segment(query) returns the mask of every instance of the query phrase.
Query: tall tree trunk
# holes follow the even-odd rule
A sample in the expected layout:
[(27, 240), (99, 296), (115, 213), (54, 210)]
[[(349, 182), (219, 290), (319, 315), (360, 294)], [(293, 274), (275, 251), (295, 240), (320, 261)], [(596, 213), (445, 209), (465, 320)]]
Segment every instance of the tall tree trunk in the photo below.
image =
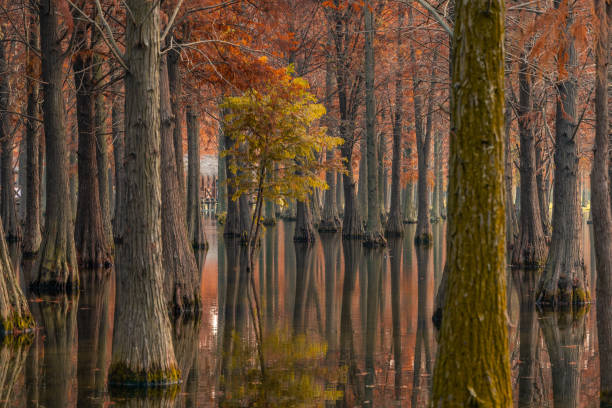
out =
[(187, 124), (188, 150), (188, 175), (187, 186), (188, 190), (187, 203), (187, 218), (188, 234), (189, 240), (194, 248), (207, 249), (208, 245), (204, 229), (203, 220), (201, 209), (201, 185), (200, 162), (200, 131), (198, 118), (194, 111), (192, 106), (188, 105), (186, 110)]
[(123, 100), (119, 95), (121, 88), (121, 84), (119, 78), (114, 78), (112, 108), (112, 125), (113, 147), (115, 170), (115, 199), (113, 221), (112, 227), (114, 238), (114, 242), (118, 244), (122, 243), (125, 230), (125, 218), (121, 216), (125, 211), (126, 200), (125, 199), (125, 185), (126, 181), (125, 166), (125, 133), (123, 109)]
[(0, 67), (1, 76), (0, 77), (0, 139), (1, 157), (0, 161), (2, 167), (0, 172), (1, 184), (0, 216), (2, 217), (7, 241), (12, 242), (17, 242), (21, 240), (21, 228), (17, 214), (15, 195), (15, 176), (13, 170), (13, 152), (15, 147), (16, 137), (16, 132), (9, 131), (9, 116), (7, 112), (9, 111), (9, 77), (8, 56), (5, 48), (8, 42), (3, 39), (4, 34), (1, 27), (0, 28)]
[[(87, 269), (94, 269), (101, 268), (110, 261), (110, 250), (104, 228), (100, 198), (99, 175), (97, 161), (97, 133), (95, 117), (97, 113), (95, 111), (94, 86), (92, 69), (93, 59), (85, 52), (76, 54), (73, 60), (74, 83), (76, 91), (76, 101), (78, 136), (78, 188), (77, 209), (74, 235), (79, 267)], [(80, 24), (76, 28), (75, 38), (79, 43), (87, 45), (87, 26)]]
[(231, 199), (228, 196), (228, 192), (226, 172), (226, 157), (222, 153), (225, 148), (222, 126), (221, 125), (219, 129), (218, 140), (218, 179), (217, 183), (218, 191), (218, 201), (216, 210), (217, 214), (227, 213), (228, 209), (228, 201)]
[(23, 250), (25, 255), (30, 255), (38, 252), (41, 243), (40, 206), (40, 197), (41, 181), (40, 174), (39, 149), (41, 142), (40, 129), (35, 119), (39, 117), (39, 87), (37, 79), (40, 75), (40, 63), (33, 50), (39, 48), (38, 19), (33, 12), (29, 17), (30, 25), (28, 30), (29, 44), (27, 56), (26, 78), (27, 98), (27, 112), (28, 118), (25, 131), (26, 147), (26, 160), (27, 182), (26, 195), (22, 195), (21, 206), (26, 207), (24, 229)]
[(101, 67), (103, 59), (99, 56), (95, 56), (94, 63), (93, 74), (96, 88), (98, 88), (95, 95), (95, 123), (96, 143), (97, 175), (104, 235), (108, 246), (112, 247), (113, 237), (111, 211), (111, 192), (110, 171), (108, 134), (108, 130), (106, 125), (107, 113), (106, 99), (104, 95), (99, 89), (103, 86), (104, 74)]
[[(249, 214), (248, 202), (246, 196), (242, 195), (238, 198), (234, 197), (236, 189), (234, 184), (236, 175), (231, 170), (232, 161), (236, 160), (233, 156), (229, 155), (225, 159), (225, 166), (227, 185), (228, 202), (226, 219), (224, 227), (224, 236), (231, 237), (238, 237), (246, 239), (246, 234), (248, 234), (248, 227), (241, 214), (244, 213)], [(232, 143), (230, 136), (224, 135), (224, 145), (229, 147)], [(225, 116), (224, 111), (220, 115)]]
[(388, 237), (395, 237), (402, 236), (404, 227), (402, 213), (401, 186), (402, 135), (403, 119), (403, 85), (402, 76), (403, 60), (401, 51), (402, 47), (402, 32), (404, 13), (404, 7), (398, 4), (398, 25), (396, 45), (396, 53), (395, 92), (395, 109), (393, 119), (392, 176), (390, 212), (385, 229), (385, 232)]
[[(505, 116), (505, 148), (504, 153), (505, 167), (504, 171), (506, 206), (506, 251), (509, 264), (511, 261), (510, 257), (516, 241), (518, 226), (514, 204), (512, 199), (513, 173), (513, 160), (511, 148), (511, 141), (512, 109), (510, 98), (506, 97)], [(440, 204), (433, 204), (439, 208)], [(508, 66), (506, 71), (509, 71)]]
[(608, 368), (612, 366), (612, 215), (610, 199), (610, 181), (608, 177), (609, 127), (609, 121), (607, 84), (607, 72), (610, 61), (608, 50), (610, 46), (609, 37), (609, 24), (612, 13), (612, 7), (603, 0), (593, 0), (598, 23), (595, 47), (596, 55), (596, 81), (595, 108), (596, 114), (594, 155), (591, 173), (591, 190), (592, 194), (591, 207), (597, 277), (596, 291), (597, 327), (600, 361), (600, 384), (601, 406), (612, 405), (612, 371)]
[[(554, 226), (548, 260), (545, 270), (540, 279), (537, 298), (539, 303), (553, 306), (562, 305), (583, 304), (590, 299), (587, 285), (586, 272), (583, 261), (581, 244), (582, 228), (582, 217), (577, 188), (578, 162), (578, 152), (576, 140), (576, 108), (577, 80), (573, 76), (576, 66), (576, 52), (571, 32), (573, 20), (571, 6), (566, 19), (567, 49), (568, 59), (565, 69), (568, 76), (559, 80), (556, 86), (559, 96), (557, 100), (555, 135), (555, 151), (554, 156), (555, 164), (552, 225)], [(559, 7), (561, 2), (570, 0), (555, 0), (555, 7)]]
[(311, 243), (315, 241), (316, 234), (311, 211), (310, 206), (308, 201), (302, 201), (298, 200), (297, 203), (296, 220), (296, 224), (293, 238), (294, 242)]
[(375, 76), (374, 59), (374, 23), (373, 8), (369, 0), (367, 0), (363, 9), (364, 10), (365, 30), (365, 43), (364, 47), (365, 59), (364, 67), (365, 75), (366, 132), (367, 148), (367, 188), (368, 193), (367, 198), (368, 214), (364, 245), (371, 247), (385, 246), (386, 244), (381, 223), (381, 204), (378, 192), (379, 185), (378, 174), (379, 170), (378, 155), (379, 148), (375, 126), (376, 124), (376, 111), (374, 89)]
[[(549, 238), (551, 234), (551, 229), (549, 211), (549, 190), (548, 186), (549, 172), (548, 170), (549, 166), (544, 164), (544, 152), (543, 145), (545, 142), (541, 131), (538, 133), (539, 137), (535, 144), (535, 163), (537, 171), (536, 176), (537, 188), (539, 204), (540, 217), (542, 225), (542, 229), (545, 236)], [(542, 115), (544, 115), (544, 111), (542, 111)]]
[(160, 100), (159, 81), (160, 53), (159, 4), (151, 0), (127, 0), (126, 5), (131, 11), (132, 18), (126, 19), (126, 52), (128, 71), (125, 76), (126, 106), (125, 167), (126, 176), (125, 191), (126, 204), (124, 213), (120, 214), (131, 226), (124, 231), (124, 243), (118, 246), (117, 257), (117, 281), (115, 315), (111, 363), (109, 370), (109, 383), (116, 384), (164, 385), (177, 382), (179, 378), (172, 340), (170, 322), (167, 311), (163, 287), (164, 274), (162, 260), (160, 147)]
[(451, 139), (449, 169), (448, 236), (454, 238), (447, 240), (447, 286), (438, 353), (434, 375), (432, 405), (438, 407), (479, 406), (512, 407), (512, 395), (508, 345), (508, 332), (506, 312), (506, 288), (504, 168), (504, 58), (503, 51), (504, 29), (504, 2), (500, 0), (457, 0), (456, 5), (456, 19), (454, 27), (454, 39), (451, 109), (453, 135)]
[(343, 175), (341, 172), (337, 172), (336, 175), (336, 202), (338, 209), (338, 215), (342, 218), (343, 218), (344, 210), (344, 194), (343, 179)]
[[(174, 122), (170, 96), (166, 56), (161, 57), (159, 84), (160, 93), (161, 145), (161, 189), (163, 199), (161, 211), (162, 219), (163, 265), (165, 272), (165, 281), (164, 285), (166, 298), (169, 308), (175, 315), (188, 314), (198, 314), (201, 308), (200, 287), (200, 277), (195, 258), (187, 233), (185, 216), (180, 197), (183, 193), (179, 186), (173, 139), (173, 128)], [(190, 156), (190, 171), (193, 162), (197, 167), (197, 180), (193, 188), (197, 189), (196, 196), (192, 198), (196, 201), (196, 216), (200, 217), (199, 204), (199, 157)], [(191, 116), (190, 122), (195, 119), (192, 110), (187, 107), (187, 114)], [(195, 138), (195, 143), (199, 144), (199, 136)], [(201, 228), (201, 218), (195, 221), (200, 223)], [(194, 147), (190, 146), (190, 153)], [(196, 125), (195, 130), (199, 130)]]
[[(320, 232), (328, 232), (333, 233), (338, 232), (341, 228), (341, 224), (338, 210), (337, 195), (337, 182), (336, 172), (331, 170), (326, 172), (326, 181), (328, 188), (324, 193), (324, 202), (322, 218), (318, 228)], [(326, 61), (325, 103), (326, 109), (328, 113), (327, 127), (330, 134), (333, 124), (330, 113), (332, 109), (333, 77), (333, 63), (330, 56), (327, 56)], [(327, 149), (326, 156), (327, 161), (333, 160), (335, 156), (335, 149)]]
[(358, 170), (358, 174), (359, 178), (357, 187), (358, 191), (357, 190), (358, 205), (363, 219), (367, 221), (369, 212), (368, 199), (368, 181), (367, 176), (368, 172), (367, 159), (367, 135), (362, 135), (360, 139), (360, 144), (359, 148), (360, 154), (360, 158)]
[(536, 165), (534, 132), (530, 115), (532, 111), (530, 74), (526, 55), (522, 55), (519, 64), (519, 93), (518, 122), (520, 141), (520, 183), (521, 189), (520, 200), (519, 236), (512, 255), (512, 265), (523, 268), (538, 268), (545, 262), (547, 249), (541, 221), (536, 178)]
[[(422, 108), (423, 103), (420, 89), (419, 68), (417, 65), (415, 54), (414, 45), (411, 41), (410, 48), (410, 59), (413, 66), (412, 79), (415, 125), (415, 129), (417, 144), (418, 170), (418, 191), (417, 198), (418, 204), (417, 227), (414, 240), (416, 244), (430, 245), (432, 241), (431, 227), (429, 216), (429, 199), (427, 178), (429, 159), (431, 147), (431, 136), (423, 129)], [(412, 24), (412, 9), (409, 9), (409, 16), (410, 24)]]
[(178, 175), (179, 191), (181, 192), (180, 197), (182, 208), (186, 208), (185, 197), (186, 199), (185, 182), (184, 157), (183, 146), (183, 118), (182, 81), (179, 64), (180, 53), (175, 49), (171, 49), (168, 53), (168, 70), (170, 93), (171, 102), (174, 119), (174, 124), (173, 137), (176, 165)]
[(36, 267), (36, 276), (32, 286), (40, 292), (73, 292), (78, 288), (78, 279), (74, 231), (68, 176), (68, 167), (67, 136), (65, 124), (65, 110), (63, 92), (63, 70), (57, 68), (63, 66), (65, 58), (61, 45), (59, 30), (57, 0), (39, 3), (42, 64), (42, 77), (44, 97), (43, 106), (46, 164), (46, 214), (43, 240), (38, 255)]

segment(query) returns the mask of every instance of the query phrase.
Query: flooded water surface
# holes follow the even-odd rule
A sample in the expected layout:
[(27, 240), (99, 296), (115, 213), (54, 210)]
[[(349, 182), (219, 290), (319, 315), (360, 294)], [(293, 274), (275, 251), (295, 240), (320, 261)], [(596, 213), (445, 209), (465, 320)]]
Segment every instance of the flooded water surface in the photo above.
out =
[[(438, 336), (431, 319), (436, 291), (441, 279), (445, 255), (444, 224), (433, 224), (434, 244), (430, 249), (413, 247), (414, 226), (406, 225), (406, 238), (391, 240), (383, 251), (364, 249), (360, 243), (343, 242), (338, 235), (321, 235), (313, 247), (292, 243), (294, 223), (282, 222), (265, 230), (254, 276), (246, 274), (246, 251), (236, 242), (225, 240), (214, 222), (208, 219), (207, 230), (210, 247), (207, 253), (197, 253), (202, 272), (203, 311), (199, 319), (173, 322), (174, 347), (183, 381), (178, 387), (162, 390), (109, 389), (105, 381), (111, 354), (115, 290), (113, 271), (101, 274), (82, 271), (80, 295), (70, 299), (28, 296), (39, 329), (28, 339), (0, 346), (0, 407), (76, 407), (138, 406), (189, 407), (228, 406), (353, 406), (384, 406), (425, 407), (429, 403)], [(510, 356), (516, 407), (598, 407), (599, 366), (594, 305), (584, 310), (564, 313), (545, 313), (534, 306), (533, 293), (538, 278), (535, 272), (509, 271), (507, 276)], [(584, 252), (587, 269), (591, 272), (590, 236), (585, 224)], [(14, 252), (24, 282), (30, 265)], [(258, 339), (256, 327), (261, 327), (262, 339)], [(591, 277), (591, 291), (596, 279)]]

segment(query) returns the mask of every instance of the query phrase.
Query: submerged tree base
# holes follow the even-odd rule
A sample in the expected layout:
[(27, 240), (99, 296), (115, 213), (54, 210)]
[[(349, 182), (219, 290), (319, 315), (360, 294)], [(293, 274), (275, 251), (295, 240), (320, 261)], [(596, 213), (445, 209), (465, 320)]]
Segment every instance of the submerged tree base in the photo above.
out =
[(336, 233), (341, 231), (341, 223), (339, 218), (333, 218), (335, 219), (331, 219), (327, 220), (323, 219), (320, 222), (318, 226), (318, 231), (321, 233)]
[(167, 369), (156, 369), (135, 371), (123, 363), (115, 363), (110, 366), (109, 371), (109, 384), (115, 386), (140, 387), (162, 387), (175, 385), (180, 382), (180, 371), (175, 367)]
[(591, 300), (590, 293), (589, 291), (579, 286), (573, 287), (569, 291), (563, 284), (559, 284), (555, 290), (551, 292), (543, 289), (538, 292), (536, 299), (539, 306), (544, 309), (552, 309), (559, 310), (576, 307), (581, 308), (587, 307)]
[(69, 295), (78, 293), (79, 284), (78, 279), (74, 280), (65, 281), (53, 280), (44, 280), (37, 279), (30, 284), (30, 290), (37, 294), (46, 294), (50, 295), (67, 294)]
[(35, 323), (31, 313), (23, 316), (16, 313), (13, 313), (10, 317), (4, 320), (0, 318), (0, 339), (6, 336), (11, 335), (20, 335), (32, 331), (35, 327)]
[(364, 247), (369, 248), (380, 248), (385, 247), (387, 242), (382, 233), (366, 233), (365, 238), (363, 244)]
[(433, 238), (432, 234), (428, 233), (426, 233), (419, 235), (415, 235), (414, 241), (415, 245), (430, 246), (433, 244)]

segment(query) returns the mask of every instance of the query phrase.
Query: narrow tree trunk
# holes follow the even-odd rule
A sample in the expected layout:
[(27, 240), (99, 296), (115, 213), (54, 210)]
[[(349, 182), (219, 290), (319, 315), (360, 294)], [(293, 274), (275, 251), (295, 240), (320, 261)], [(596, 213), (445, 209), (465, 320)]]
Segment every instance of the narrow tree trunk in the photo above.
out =
[[(9, 111), (9, 73), (7, 55), (5, 48), (8, 42), (0, 39), (0, 69), (3, 74), (0, 77), (0, 148), (2, 149), (0, 162), (2, 167), (0, 172), (1, 182), (1, 186), (0, 215), (4, 223), (6, 238), (8, 242), (17, 242), (21, 240), (21, 228), (17, 214), (15, 195), (15, 178), (13, 170), (13, 153), (15, 146), (16, 136), (15, 132), (10, 133), (9, 128), (9, 115), (5, 112)], [(4, 35), (0, 27), (0, 38)]]
[(125, 170), (126, 174), (125, 195), (126, 200), (125, 213), (120, 214), (131, 227), (124, 230), (124, 241), (117, 250), (117, 281), (115, 315), (111, 363), (109, 371), (109, 383), (116, 384), (162, 385), (178, 382), (180, 376), (175, 358), (163, 287), (164, 274), (162, 260), (160, 147), (160, 101), (159, 80), (160, 56), (159, 3), (149, 0), (127, 0), (126, 5), (131, 11), (133, 18), (126, 19), (126, 52), (128, 71), (125, 78), (126, 104)]
[(438, 353), (434, 375), (432, 405), (438, 407), (479, 406), (512, 407), (511, 375), (509, 362), (506, 291), (504, 164), (504, 60), (503, 49), (504, 27), (504, 2), (500, 0), (457, 0), (456, 5), (456, 19), (454, 27), (454, 40), (451, 109), (453, 135), (451, 139), (449, 162), (448, 236), (453, 238), (447, 241), (447, 286)]
[[(236, 189), (234, 183), (236, 175), (231, 170), (231, 166), (235, 158), (228, 154), (225, 159), (225, 166), (227, 185), (227, 192), (228, 198), (227, 209), (227, 213), (224, 228), (224, 236), (231, 237), (242, 237), (244, 233), (248, 233), (248, 230), (244, 229), (241, 219), (241, 206), (243, 211), (246, 204), (246, 210), (248, 213), (248, 203), (245, 203), (246, 197), (243, 195), (238, 198), (234, 197)], [(224, 145), (229, 147), (232, 143), (230, 136), (224, 135)], [(224, 116), (223, 111), (221, 116)]]
[[(95, 126), (95, 110), (94, 87), (92, 71), (93, 60), (84, 53), (77, 53), (73, 61), (74, 82), (76, 91), (76, 101), (78, 136), (78, 188), (77, 209), (74, 235), (79, 267), (87, 269), (98, 269), (110, 262), (110, 250), (105, 233), (100, 198), (100, 182), (97, 161), (97, 130)], [(79, 43), (86, 44), (87, 27), (81, 24), (76, 29), (75, 37)]]
[(40, 76), (40, 64), (33, 50), (39, 48), (38, 23), (36, 16), (33, 12), (30, 16), (30, 25), (28, 30), (29, 40), (29, 46), (27, 56), (26, 78), (27, 98), (27, 112), (28, 118), (25, 132), (27, 165), (26, 163), (27, 181), (26, 195), (22, 195), (21, 206), (26, 208), (25, 217), (23, 247), (24, 256), (37, 253), (41, 243), (40, 208), (40, 192), (41, 186), (39, 154), (41, 139), (39, 126), (34, 118), (39, 118), (39, 86), (37, 80)]
[[(513, 175), (513, 159), (511, 151), (511, 141), (512, 109), (510, 99), (506, 97), (505, 116), (505, 148), (504, 153), (505, 167), (504, 171), (506, 206), (506, 252), (509, 264), (511, 261), (510, 257), (517, 238), (518, 225), (512, 197)], [(439, 202), (434, 206), (440, 207)], [(510, 70), (507, 67), (506, 71)]]
[(532, 110), (530, 82), (527, 56), (523, 55), (519, 62), (519, 94), (518, 123), (520, 139), (520, 183), (521, 189), (520, 200), (519, 236), (512, 255), (512, 264), (517, 267), (526, 268), (536, 268), (541, 266), (545, 261), (547, 250), (544, 234), (542, 228), (536, 179), (536, 164), (534, 132), (530, 115)]
[(338, 214), (342, 219), (344, 212), (344, 196), (343, 177), (342, 173), (338, 172), (336, 174), (336, 202), (338, 209)]
[(357, 193), (358, 203), (363, 219), (367, 221), (369, 209), (368, 202), (368, 181), (367, 177), (368, 173), (367, 168), (367, 137), (362, 134), (360, 141), (360, 158), (358, 170), (358, 174), (359, 178), (357, 188), (358, 189)]
[(25, 221), (25, 215), (26, 205), (24, 201), (27, 196), (27, 151), (26, 138), (24, 134), (21, 138), (19, 143), (18, 160), (18, 185), (21, 193), (20, 196), (20, 200), (18, 204), (18, 218), (21, 226)]
[(74, 239), (73, 213), (71, 206), (68, 172), (67, 134), (65, 124), (65, 112), (63, 92), (63, 70), (57, 68), (63, 66), (65, 56), (61, 47), (61, 39), (59, 35), (58, 10), (57, 1), (41, 2), (39, 6), (40, 16), (40, 30), (42, 61), (42, 76), (44, 97), (43, 106), (46, 164), (46, 213), (44, 233), (35, 268), (36, 277), (31, 286), (42, 292), (72, 292), (78, 288), (78, 280), (76, 254)]
[(225, 150), (224, 139), (221, 125), (218, 136), (218, 180), (217, 184), (218, 190), (218, 199), (217, 206), (216, 210), (217, 214), (227, 213), (228, 203), (229, 199), (228, 194), (227, 184), (226, 169), (226, 157), (221, 153)]
[[(582, 217), (577, 188), (578, 162), (578, 152), (576, 140), (576, 109), (577, 79), (572, 76), (576, 63), (576, 52), (570, 31), (573, 20), (571, 8), (566, 18), (566, 30), (568, 41), (568, 59), (566, 70), (569, 76), (557, 83), (556, 87), (559, 94), (557, 101), (555, 135), (555, 165), (552, 226), (554, 225), (547, 265), (539, 283), (537, 299), (539, 303), (555, 307), (560, 305), (583, 304), (589, 300), (588, 283), (582, 255), (581, 241), (582, 231)], [(561, 0), (555, 0), (555, 7), (559, 8)]]
[(200, 161), (200, 144), (199, 121), (191, 105), (188, 105), (186, 110), (187, 124), (188, 150), (188, 176), (187, 185), (188, 189), (187, 204), (187, 218), (188, 234), (189, 240), (194, 248), (207, 249), (208, 245), (204, 229), (201, 207), (201, 192)]
[(118, 78), (114, 78), (112, 108), (112, 124), (113, 146), (115, 169), (115, 200), (113, 222), (112, 228), (114, 237), (114, 242), (118, 244), (122, 243), (125, 230), (125, 217), (121, 216), (126, 212), (125, 187), (126, 180), (125, 167), (125, 142), (124, 121), (122, 104), (123, 100), (119, 95), (121, 89), (121, 85)]
[(545, 237), (550, 238), (551, 232), (549, 209), (548, 166), (544, 164), (543, 157), (544, 153), (543, 149), (544, 139), (540, 130), (539, 137), (535, 144), (535, 156), (536, 162), (535, 162), (537, 171), (536, 176), (537, 188), (539, 204), (540, 216), (542, 224), (542, 229)]
[[(165, 280), (164, 287), (169, 309), (174, 315), (189, 314), (198, 314), (201, 308), (200, 287), (200, 277), (194, 254), (190, 243), (206, 245), (205, 236), (200, 236), (194, 241), (189, 240), (186, 228), (187, 224), (180, 197), (183, 193), (179, 186), (173, 139), (173, 130), (174, 120), (172, 113), (167, 66), (167, 57), (161, 56), (159, 83), (160, 92), (161, 142), (161, 162), (162, 206), (161, 211), (162, 219), (163, 261), (165, 273)], [(194, 148), (191, 144), (199, 144), (197, 121), (194, 127), (196, 134), (190, 142), (190, 154), (189, 161), (190, 169), (195, 164), (196, 176), (195, 184), (190, 180), (190, 189), (195, 189), (195, 215), (200, 225), (192, 228), (201, 228), (200, 232), (203, 233), (199, 208), (199, 152), (198, 145)], [(195, 116), (189, 106), (186, 114), (190, 116), (189, 122), (195, 122)], [(202, 237), (204, 242), (198, 240)]]
[(596, 130), (593, 161), (591, 173), (591, 190), (592, 194), (591, 207), (597, 277), (596, 291), (597, 311), (597, 330), (599, 346), (600, 366), (600, 392), (601, 406), (612, 405), (612, 371), (608, 368), (612, 366), (612, 215), (610, 203), (610, 181), (608, 177), (609, 125), (608, 99), (607, 88), (607, 72), (610, 61), (608, 56), (609, 42), (609, 22), (612, 15), (612, 7), (603, 0), (594, 0), (595, 13), (599, 24), (595, 43), (596, 59), (596, 83), (595, 96)]
[(404, 8), (399, 4), (398, 15), (398, 25), (396, 47), (396, 54), (395, 91), (395, 108), (393, 120), (392, 175), (391, 198), (390, 211), (385, 230), (387, 237), (397, 237), (402, 236), (404, 227), (402, 213), (401, 186), (401, 161), (403, 114), (403, 85), (402, 76), (403, 60), (401, 51), (402, 45), (402, 32), (404, 12)]
[(364, 244), (368, 247), (377, 247), (386, 245), (386, 241), (384, 237), (381, 222), (380, 198), (378, 192), (379, 185), (378, 174), (379, 170), (378, 155), (379, 148), (375, 126), (376, 124), (376, 111), (374, 91), (375, 70), (374, 67), (374, 19), (372, 7), (368, 0), (365, 4), (364, 8), (365, 32), (365, 43), (364, 47), (365, 59), (364, 67), (365, 75), (366, 132), (367, 156), (367, 206), (368, 210), (367, 223)]
[(173, 138), (179, 187), (180, 197), (182, 208), (186, 208), (185, 197), (186, 199), (183, 141), (183, 119), (182, 80), (180, 72), (179, 63), (180, 53), (175, 49), (171, 49), (168, 54), (168, 71), (170, 92), (171, 104), (174, 117), (174, 125)]

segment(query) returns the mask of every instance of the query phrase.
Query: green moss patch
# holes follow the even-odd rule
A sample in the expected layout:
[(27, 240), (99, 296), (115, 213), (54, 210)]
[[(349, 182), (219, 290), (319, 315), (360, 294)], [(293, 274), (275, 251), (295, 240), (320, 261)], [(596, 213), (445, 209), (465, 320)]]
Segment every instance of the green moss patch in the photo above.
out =
[(180, 380), (180, 371), (175, 367), (167, 369), (156, 369), (141, 371), (135, 371), (123, 363), (115, 363), (111, 365), (109, 372), (109, 383), (113, 385), (140, 387), (158, 387), (174, 385), (178, 384)]

